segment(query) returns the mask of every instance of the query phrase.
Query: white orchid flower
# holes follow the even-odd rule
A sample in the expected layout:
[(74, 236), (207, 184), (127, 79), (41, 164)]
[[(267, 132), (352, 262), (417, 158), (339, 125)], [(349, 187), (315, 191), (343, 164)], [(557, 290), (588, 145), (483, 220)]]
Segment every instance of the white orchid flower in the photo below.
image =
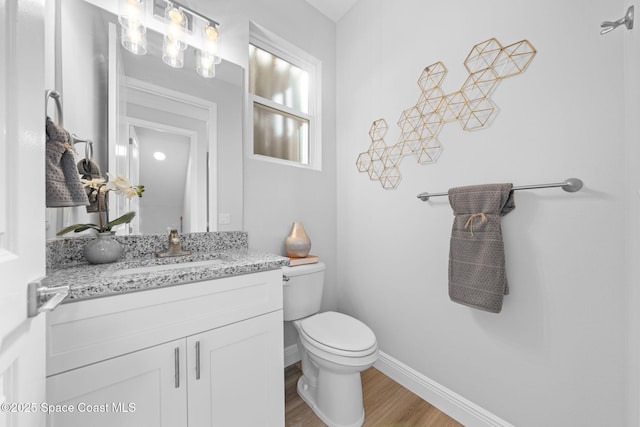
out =
[(118, 192), (123, 192), (132, 187), (130, 183), (129, 183), (128, 179), (120, 175), (118, 175), (114, 178), (111, 174), (107, 173), (109, 179), (108, 184), (111, 189)]
[(107, 173), (109, 180), (107, 184), (110, 190), (123, 194), (129, 199), (137, 196), (141, 197), (144, 190), (144, 186), (140, 185), (136, 186), (132, 186), (126, 177), (118, 175), (114, 178), (111, 174)]
[(121, 192), (125, 193), (124, 194), (128, 199), (132, 199), (134, 197), (139, 196), (139, 193), (137, 189), (133, 187), (129, 187)]
[(94, 189), (99, 189), (104, 186), (105, 182), (105, 179), (101, 178), (96, 178), (90, 180), (84, 179), (80, 179), (80, 180), (84, 186), (86, 186), (90, 187)]
[(141, 197), (145, 190), (143, 185), (132, 186), (126, 177), (120, 176), (113, 177), (111, 174), (107, 173), (109, 179), (107, 182), (104, 178), (86, 179), (80, 179), (83, 185), (106, 195), (103, 197), (95, 197), (98, 205), (98, 224), (77, 224), (69, 226), (59, 231), (56, 235), (60, 236), (72, 231), (77, 232), (93, 229), (100, 233), (111, 231), (113, 226), (129, 223), (135, 216), (135, 212), (129, 212), (112, 221), (109, 221), (109, 211), (105, 209), (106, 220), (103, 222), (101, 203), (107, 203), (107, 192), (112, 191), (123, 194), (129, 199), (136, 196)]

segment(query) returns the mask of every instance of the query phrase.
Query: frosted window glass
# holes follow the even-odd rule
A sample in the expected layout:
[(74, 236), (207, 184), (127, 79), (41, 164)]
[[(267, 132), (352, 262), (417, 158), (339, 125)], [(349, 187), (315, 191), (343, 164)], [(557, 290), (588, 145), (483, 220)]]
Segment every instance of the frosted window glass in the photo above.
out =
[(272, 54), (250, 44), (249, 49), (249, 91), (254, 94), (290, 108), (300, 111), (305, 114), (309, 112), (309, 74), (300, 68)]
[(272, 109), (258, 103), (254, 103), (254, 154), (258, 154), (286, 160), (295, 161), (304, 164), (309, 164), (309, 155), (308, 151), (309, 143), (308, 139), (309, 131), (309, 121), (301, 118), (289, 115), (277, 110)]

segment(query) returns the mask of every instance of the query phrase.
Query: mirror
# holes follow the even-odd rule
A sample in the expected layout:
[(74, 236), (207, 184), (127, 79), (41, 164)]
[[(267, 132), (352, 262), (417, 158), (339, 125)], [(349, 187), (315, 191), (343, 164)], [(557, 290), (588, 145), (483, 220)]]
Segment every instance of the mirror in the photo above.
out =
[[(189, 176), (192, 148), (196, 142), (195, 135), (177, 130), (165, 128), (158, 124), (146, 125), (142, 123), (136, 125), (130, 124), (129, 130), (130, 150), (131, 155), (129, 159), (129, 176), (132, 182), (151, 182), (164, 190), (160, 192), (152, 191), (141, 199), (132, 199), (130, 209), (142, 214), (144, 221), (132, 221), (130, 228), (133, 234), (157, 234), (164, 233), (167, 227), (167, 223), (173, 221), (173, 226), (181, 233), (192, 229), (189, 183), (196, 178)], [(172, 194), (176, 197), (165, 197), (165, 194)]]
[[(128, 228), (118, 230), (119, 234), (164, 233), (169, 226), (185, 232), (242, 230), (242, 191), (243, 101), (244, 70), (238, 65), (225, 61), (216, 66), (216, 77), (210, 80), (202, 77), (195, 72), (195, 54), (192, 47), (185, 51), (185, 68), (177, 69), (167, 66), (161, 59), (162, 35), (147, 28), (147, 55), (139, 56), (126, 51), (120, 44), (120, 30), (116, 14), (106, 8), (117, 8), (117, 2), (97, 0), (59, 0), (56, 5), (56, 86), (62, 94), (66, 130), (93, 142), (93, 159), (105, 173), (126, 176), (132, 184), (145, 184), (143, 198), (130, 200), (110, 199), (109, 214), (112, 219), (133, 209), (138, 213)], [(57, 222), (80, 222), (85, 212), (65, 212)], [(75, 146), (80, 158), (86, 157), (84, 143)], [(154, 153), (163, 153), (165, 157), (162, 161), (154, 158)]]

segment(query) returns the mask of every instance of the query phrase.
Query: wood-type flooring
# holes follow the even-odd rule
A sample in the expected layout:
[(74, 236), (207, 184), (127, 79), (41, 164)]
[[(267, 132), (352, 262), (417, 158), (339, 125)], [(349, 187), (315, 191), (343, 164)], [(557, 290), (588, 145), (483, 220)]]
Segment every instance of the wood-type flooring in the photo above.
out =
[[(391, 379), (375, 368), (370, 368), (362, 373), (365, 419), (364, 427), (458, 427), (462, 425), (413, 393)], [(299, 363), (290, 366), (285, 369), (285, 411), (286, 427), (324, 427), (325, 425), (297, 394), (296, 386), (298, 379), (302, 374)]]

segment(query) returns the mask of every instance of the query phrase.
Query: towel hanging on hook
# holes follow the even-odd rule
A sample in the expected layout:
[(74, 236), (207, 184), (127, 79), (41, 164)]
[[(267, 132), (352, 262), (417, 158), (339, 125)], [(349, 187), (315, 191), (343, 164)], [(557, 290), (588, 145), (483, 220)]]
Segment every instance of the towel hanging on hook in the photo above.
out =
[[(100, 168), (97, 163), (93, 161), (93, 142), (90, 140), (77, 140), (76, 142), (85, 142), (85, 158), (79, 161), (77, 165), (77, 169), (82, 179), (87, 180), (103, 179)], [(97, 192), (92, 188), (86, 185), (85, 190), (90, 203), (86, 208), (87, 213), (91, 213), (98, 212), (98, 198), (101, 198), (101, 211), (106, 211), (107, 207), (106, 198), (104, 193)]]
[(606, 34), (620, 26), (623, 25), (629, 30), (633, 28), (634, 20), (634, 7), (632, 4), (627, 10), (625, 16), (621, 18), (616, 21), (605, 21), (600, 24), (602, 29), (600, 33), (602, 35)]
[[(93, 161), (93, 143), (91, 140), (81, 141), (86, 144), (85, 147), (85, 158), (79, 161), (77, 165), (78, 173), (81, 174), (83, 179), (88, 179), (103, 178), (100, 174), (100, 169), (98, 165)], [(84, 175), (91, 175), (88, 177)]]
[[(99, 167), (92, 161), (93, 153), (93, 143), (89, 140), (84, 140), (66, 131), (63, 126), (64, 121), (61, 94), (55, 90), (46, 90), (45, 97), (46, 158), (46, 207), (87, 206), (88, 212), (95, 203), (90, 202), (87, 190), (81, 183), (79, 175), (84, 179), (93, 179), (101, 177)], [(74, 145), (80, 142), (85, 143), (85, 159), (81, 160), (74, 169), (75, 157), (75, 150)], [(55, 101), (57, 124), (48, 115), (48, 109), (49, 97)]]
[(63, 127), (47, 117), (46, 122), (46, 164), (45, 168), (46, 186), (46, 207), (62, 207), (85, 206), (89, 205), (89, 201), (76, 169), (70, 135)]

